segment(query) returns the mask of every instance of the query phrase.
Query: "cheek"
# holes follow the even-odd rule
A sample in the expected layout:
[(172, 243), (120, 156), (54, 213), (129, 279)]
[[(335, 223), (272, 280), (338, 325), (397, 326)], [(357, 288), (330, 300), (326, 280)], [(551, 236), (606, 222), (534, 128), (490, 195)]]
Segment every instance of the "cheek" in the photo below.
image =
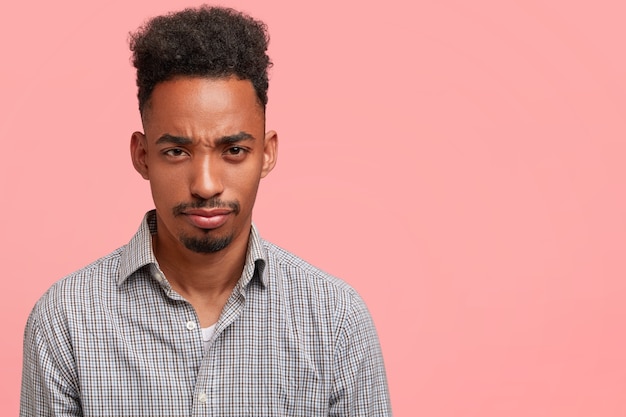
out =
[(170, 201), (177, 201), (181, 199), (181, 195), (186, 189), (184, 186), (184, 174), (179, 172), (175, 172), (171, 170), (166, 171), (155, 169), (150, 172), (149, 178), (151, 190), (155, 204), (158, 205), (157, 201), (165, 202)]
[(243, 168), (230, 170), (225, 177), (226, 182), (225, 192), (227, 193), (231, 192), (236, 195), (239, 200), (247, 200), (254, 199), (260, 180), (260, 170), (256, 165)]

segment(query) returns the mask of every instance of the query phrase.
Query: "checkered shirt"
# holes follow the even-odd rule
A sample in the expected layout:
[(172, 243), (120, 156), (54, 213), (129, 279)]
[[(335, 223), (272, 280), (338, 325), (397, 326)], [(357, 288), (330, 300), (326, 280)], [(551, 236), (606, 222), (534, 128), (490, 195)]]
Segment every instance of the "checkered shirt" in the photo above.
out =
[(192, 305), (174, 291), (159, 268), (151, 247), (151, 235), (156, 232), (156, 219), (153, 211), (147, 214), (137, 233), (128, 244), (54, 284), (36, 304), (27, 322), (25, 334), (20, 417), (117, 416), (191, 416), (236, 417), (391, 416), (386, 378), (378, 338), (371, 318), (360, 296), (347, 284), (317, 269), (290, 253), (260, 238), (254, 225), (251, 230), (246, 261), (242, 275), (221, 313), (208, 348), (204, 349), (199, 321)]

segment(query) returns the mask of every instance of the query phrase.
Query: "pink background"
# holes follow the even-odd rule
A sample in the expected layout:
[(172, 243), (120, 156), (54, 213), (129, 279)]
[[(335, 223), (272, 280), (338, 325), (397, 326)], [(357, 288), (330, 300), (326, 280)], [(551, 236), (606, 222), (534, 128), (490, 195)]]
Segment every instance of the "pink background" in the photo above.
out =
[[(280, 132), (279, 166), (262, 184), (254, 218), (265, 237), (352, 283), (368, 302), (381, 336), (395, 416), (626, 416), (626, 241), (626, 98), (625, 7), (621, 1), (398, 1), (375, 2), (321, 0), (313, 2), (235, 0), (221, 3), (245, 10), (269, 23), (273, 61), (267, 126)], [(16, 415), (18, 409), (23, 325), (34, 302), (54, 281), (127, 242), (151, 204), (147, 185), (132, 169), (127, 149), (131, 131), (140, 128), (126, 38), (146, 17), (197, 3), (160, 0), (94, 2), (63, 0), (13, 3), (3, 7), (0, 28), (0, 137), (4, 145), (0, 179), (3, 198), (0, 217), (3, 270), (0, 405), (1, 415)]]

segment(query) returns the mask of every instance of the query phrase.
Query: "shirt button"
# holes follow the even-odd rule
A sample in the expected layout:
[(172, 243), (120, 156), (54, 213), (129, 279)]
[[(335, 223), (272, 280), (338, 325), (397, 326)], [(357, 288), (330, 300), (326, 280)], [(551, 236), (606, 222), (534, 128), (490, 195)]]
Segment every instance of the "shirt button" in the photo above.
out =
[(198, 401), (201, 403), (206, 403), (208, 398), (207, 394), (203, 392), (198, 395)]
[(195, 322), (193, 321), (188, 321), (186, 324), (187, 329), (190, 330), (195, 330), (197, 326)]

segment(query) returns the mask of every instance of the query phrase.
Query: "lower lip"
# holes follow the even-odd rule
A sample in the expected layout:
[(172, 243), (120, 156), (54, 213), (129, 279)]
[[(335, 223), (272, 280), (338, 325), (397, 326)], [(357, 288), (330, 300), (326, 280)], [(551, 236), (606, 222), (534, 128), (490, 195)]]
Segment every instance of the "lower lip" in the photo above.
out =
[(229, 214), (225, 214), (212, 216), (204, 216), (188, 214), (187, 217), (192, 224), (197, 227), (203, 229), (214, 229), (219, 227), (226, 223)]

